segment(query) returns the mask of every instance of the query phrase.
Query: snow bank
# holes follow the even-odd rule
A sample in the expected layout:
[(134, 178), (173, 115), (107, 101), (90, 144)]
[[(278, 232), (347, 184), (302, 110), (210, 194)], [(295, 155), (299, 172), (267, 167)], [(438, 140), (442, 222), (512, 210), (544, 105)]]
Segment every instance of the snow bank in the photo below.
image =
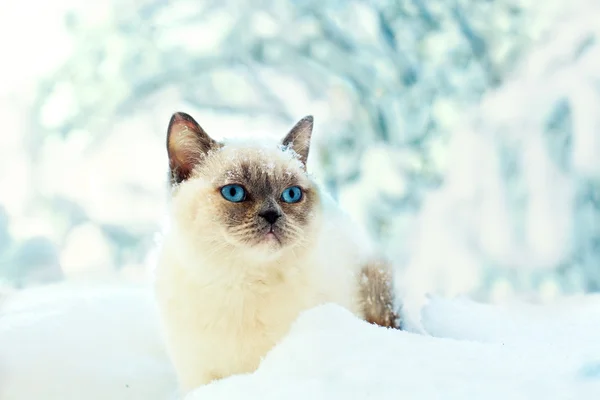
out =
[[(600, 328), (600, 297), (586, 296), (543, 306), (519, 304), (496, 306), (475, 303), (466, 299), (449, 300), (433, 297), (422, 311), (422, 325), (429, 335), (390, 330), (365, 323), (338, 306), (324, 305), (303, 313), (293, 326), (289, 335), (267, 355), (256, 373), (230, 377), (197, 389), (184, 400), (283, 399), (287, 400), (382, 399), (505, 399), (583, 400), (600, 398), (600, 342), (596, 339)], [(0, 400), (168, 400), (177, 398), (176, 380), (162, 344), (151, 294), (147, 289), (130, 287), (74, 288), (67, 286), (28, 290), (8, 298), (0, 311)]]
[(7, 298), (0, 312), (0, 399), (5, 400), (165, 400), (171, 398), (176, 388), (175, 377), (161, 343), (156, 316), (150, 292), (145, 289), (126, 287), (74, 287), (58, 285), (23, 291)]
[[(501, 305), (478, 304), (465, 298), (448, 301), (438, 297), (433, 297), (422, 311), (422, 322), (426, 330), (434, 336), (489, 343), (498, 343), (509, 346), (515, 350), (535, 354), (550, 354), (552, 358), (564, 368), (586, 374), (590, 368), (598, 369), (596, 374), (600, 384), (600, 340), (598, 339), (600, 330), (600, 295), (566, 297), (544, 305), (537, 305), (517, 302)], [(600, 396), (600, 386), (596, 395)]]
[[(198, 389), (187, 396), (185, 400), (238, 399), (284, 399), (288, 400), (325, 399), (447, 399), (591, 399), (600, 396), (600, 369), (600, 349), (589, 340), (580, 341), (578, 334), (591, 339), (586, 331), (569, 330), (572, 347), (577, 347), (581, 356), (587, 352), (588, 364), (582, 364), (565, 352), (547, 352), (525, 340), (506, 343), (491, 339), (487, 343), (434, 337), (390, 330), (366, 324), (337, 306), (327, 305), (306, 312), (300, 317), (287, 338), (269, 353), (256, 373), (228, 378)], [(439, 333), (499, 339), (503, 336), (517, 338), (518, 332), (491, 336), (503, 318), (493, 307), (480, 307), (472, 303), (455, 304), (438, 300), (431, 303), (426, 310), (427, 326), (436, 326)], [(492, 323), (487, 336), (485, 330), (478, 330), (478, 324)], [(516, 310), (517, 320), (527, 321), (526, 317)], [(452, 327), (452, 321), (465, 326), (462, 330)], [(547, 321), (541, 318), (537, 326), (541, 329)], [(595, 333), (600, 327), (600, 319), (595, 320)], [(572, 320), (567, 320), (565, 326), (566, 330)], [(569, 317), (566, 309), (563, 315)]]
[[(600, 328), (600, 295), (583, 295), (579, 296), (567, 297), (542, 305), (517, 302), (496, 305), (477, 303), (464, 297), (450, 300), (435, 296), (431, 297), (428, 303), (421, 312), (423, 325), (427, 331), (434, 336), (486, 342), (526, 344), (543, 346), (569, 343), (570, 352), (581, 346), (587, 348), (594, 346), (600, 353), (600, 341), (598, 335)], [(573, 340), (577, 340), (577, 346), (573, 346)]]

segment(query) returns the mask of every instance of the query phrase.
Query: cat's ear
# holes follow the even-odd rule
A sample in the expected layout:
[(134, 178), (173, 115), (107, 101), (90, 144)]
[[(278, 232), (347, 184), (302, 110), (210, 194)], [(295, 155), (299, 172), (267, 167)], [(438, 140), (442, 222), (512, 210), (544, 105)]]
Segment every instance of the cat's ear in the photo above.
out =
[(289, 132), (282, 141), (283, 146), (291, 149), (298, 154), (301, 162), (306, 165), (310, 147), (310, 142), (313, 126), (313, 116), (306, 116), (296, 123), (296, 124)]
[(167, 148), (169, 160), (171, 183), (176, 184), (188, 179), (194, 168), (205, 158), (209, 151), (219, 148), (220, 144), (211, 138), (191, 116), (182, 112), (178, 112), (173, 114), (169, 123), (167, 137)]

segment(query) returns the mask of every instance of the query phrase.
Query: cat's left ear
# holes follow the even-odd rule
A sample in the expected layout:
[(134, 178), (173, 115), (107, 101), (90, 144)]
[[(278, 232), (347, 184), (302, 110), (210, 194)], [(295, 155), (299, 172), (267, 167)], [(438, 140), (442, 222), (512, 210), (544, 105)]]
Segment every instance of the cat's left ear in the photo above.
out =
[(299, 157), (301, 162), (306, 165), (307, 160), (310, 148), (310, 142), (313, 126), (313, 116), (310, 115), (303, 118), (299, 121), (296, 124), (289, 132), (282, 141), (282, 145), (293, 150)]

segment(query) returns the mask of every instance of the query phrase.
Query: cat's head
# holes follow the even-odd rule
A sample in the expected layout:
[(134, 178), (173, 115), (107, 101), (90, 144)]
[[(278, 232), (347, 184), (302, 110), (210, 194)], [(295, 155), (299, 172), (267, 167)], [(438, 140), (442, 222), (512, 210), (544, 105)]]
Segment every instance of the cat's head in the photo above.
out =
[(254, 254), (258, 256), (273, 256), (284, 250), (306, 246), (314, 233), (319, 214), (319, 193), (313, 182), (305, 172), (313, 123), (312, 116), (302, 118), (285, 136), (282, 141), (271, 146), (243, 143), (220, 143), (211, 138), (190, 115), (176, 112), (170, 120), (167, 138), (171, 183), (173, 187), (173, 209), (175, 221), (192, 244), (197, 244), (204, 252), (206, 245), (216, 252), (220, 249), (241, 254)]

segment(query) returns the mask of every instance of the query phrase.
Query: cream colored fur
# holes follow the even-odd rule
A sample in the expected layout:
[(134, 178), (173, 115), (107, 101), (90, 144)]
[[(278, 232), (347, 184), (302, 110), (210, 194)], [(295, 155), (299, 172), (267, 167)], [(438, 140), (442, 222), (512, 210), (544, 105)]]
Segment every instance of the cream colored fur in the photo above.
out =
[(243, 147), (224, 146), (219, 157), (206, 159), (205, 173), (196, 175), (182, 184), (174, 193), (171, 206), (172, 220), (163, 242), (156, 273), (156, 293), (169, 352), (177, 372), (182, 390), (186, 392), (199, 386), (230, 375), (255, 371), (264, 356), (287, 332), (299, 313), (320, 304), (331, 302), (341, 305), (362, 318), (363, 301), (360, 297), (359, 285), (361, 268), (373, 257), (367, 240), (335, 204), (301, 168), (291, 155), (273, 146), (260, 152), (272, 164), (284, 164), (306, 179), (308, 184), (317, 189), (319, 200), (313, 215), (312, 227), (302, 245), (286, 247), (274, 253), (265, 248), (253, 250), (240, 247), (223, 239), (223, 234), (206, 204), (212, 201), (209, 194), (213, 184), (209, 177), (225, 164), (219, 161), (237, 157), (252, 157), (252, 151), (245, 155)]

